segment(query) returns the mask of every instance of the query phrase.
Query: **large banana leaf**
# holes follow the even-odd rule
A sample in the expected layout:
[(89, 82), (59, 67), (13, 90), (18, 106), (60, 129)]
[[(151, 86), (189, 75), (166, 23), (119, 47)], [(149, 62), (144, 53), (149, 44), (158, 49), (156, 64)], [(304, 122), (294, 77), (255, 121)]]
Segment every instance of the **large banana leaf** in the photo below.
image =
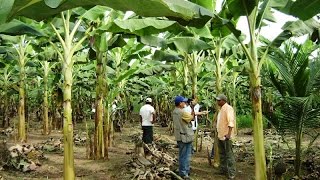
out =
[(156, 50), (153, 56), (153, 59), (159, 61), (174, 62), (181, 61), (184, 59), (180, 57), (176, 52), (167, 50), (167, 51)]
[(25, 23), (15, 19), (7, 23), (1, 24), (0, 25), (0, 34), (13, 35), (21, 35), (25, 34), (39, 36), (43, 36), (43, 35), (38, 29), (31, 26)]
[(138, 19), (118, 20), (118, 19), (113, 21), (112, 23), (102, 27), (99, 29), (104, 30), (116, 33), (123, 32), (135, 34), (140, 36), (144, 36), (153, 34), (157, 34), (161, 32), (168, 31), (175, 33), (176, 33), (180, 32), (184, 30), (184, 27), (183, 27), (176, 22), (175, 21), (163, 20), (159, 20), (152, 18), (144, 18), (142, 19)]
[[(261, 17), (265, 15), (264, 19), (266, 19), (266, 14), (269, 18), (268, 12), (270, 11), (270, 7), (274, 8), (284, 13), (295, 16), (302, 20), (307, 20), (311, 18), (320, 13), (320, 0), (263, 0), (261, 5), (260, 4), (260, 9), (266, 9), (264, 10), (259, 12), (259, 15), (257, 21), (259, 24), (261, 21)], [(238, 18), (239, 16), (248, 15), (251, 13), (254, 7), (258, 6), (259, 1), (257, 0), (229, 0), (227, 2), (229, 9), (232, 14), (234, 18)]]
[(290, 4), (290, 14), (297, 17), (302, 20), (307, 20), (320, 13), (320, 0), (296, 0), (294, 3)]
[(189, 0), (192, 2), (199, 5), (204, 7), (210, 10), (210, 11), (214, 11), (215, 9), (216, 1), (212, 0)]
[(290, 21), (284, 24), (284, 25), (282, 28), (282, 29), (290, 31), (293, 35), (298, 36), (302, 36), (306, 34), (312, 34), (315, 30), (320, 29), (320, 24), (317, 20), (313, 19), (311, 19), (304, 21), (300, 20), (294, 21), (295, 22)]
[(191, 53), (197, 51), (209, 49), (211, 49), (211, 46), (205, 42), (199, 39), (192, 37), (177, 37), (172, 39), (172, 42), (179, 51), (185, 53)]
[(139, 68), (139, 71), (135, 74), (138, 75), (140, 77), (151, 76), (163, 73), (165, 71), (170, 71), (174, 69), (174, 66), (173, 66), (169, 64), (164, 64), (160, 62), (156, 61), (146, 61), (144, 62), (148, 65), (143, 68)]
[(151, 36), (144, 36), (140, 37), (140, 39), (141, 43), (154, 47), (158, 47), (165, 48), (167, 47), (167, 43), (165, 39), (160, 37), (149, 35)]
[(6, 22), (7, 21), (7, 17), (10, 12), (10, 10), (11, 10), (14, 3), (14, 0), (0, 0), (0, 24), (2, 24)]
[(77, 7), (81, 7), (98, 5), (107, 6), (116, 10), (127, 11), (133, 11), (139, 15), (147, 17), (166, 17), (181, 21), (184, 25), (192, 24), (193, 25), (198, 25), (206, 22), (213, 17), (213, 14), (208, 10), (196, 4), (183, 0), (114, 0), (48, 0), (44, 1), (40, 0), (15, 0), (13, 7), (10, 12), (8, 11), (9, 7), (4, 8), (0, 14), (8, 15), (9, 18), (13, 18), (19, 16), (23, 16), (28, 17), (32, 19), (38, 20), (42, 20), (65, 10), (70, 9)]
[(241, 16), (245, 16), (250, 15), (253, 9), (257, 6), (259, 1), (255, 0), (229, 0), (227, 2), (229, 9), (232, 14), (234, 18), (234, 19), (238, 19)]

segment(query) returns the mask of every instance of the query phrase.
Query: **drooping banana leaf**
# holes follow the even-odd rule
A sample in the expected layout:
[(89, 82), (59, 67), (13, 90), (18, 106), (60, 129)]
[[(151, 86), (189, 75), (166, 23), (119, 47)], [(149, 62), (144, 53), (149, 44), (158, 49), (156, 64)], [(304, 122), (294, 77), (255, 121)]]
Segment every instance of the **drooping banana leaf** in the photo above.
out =
[(167, 51), (156, 50), (153, 56), (153, 59), (159, 61), (174, 62), (181, 61), (184, 59), (178, 55), (175, 51), (171, 51), (167, 50)]
[(186, 53), (191, 53), (195, 51), (205, 50), (207, 49), (211, 49), (211, 46), (205, 42), (199, 39), (192, 37), (176, 37), (171, 40), (172, 42), (176, 47), (179, 51)]
[(7, 23), (1, 24), (0, 25), (0, 34), (13, 35), (21, 35), (25, 34), (39, 36), (43, 36), (43, 33), (40, 32), (39, 29), (38, 29), (27, 24), (18, 20), (15, 19)]
[(77, 7), (93, 6), (98, 5), (107, 6), (116, 10), (127, 11), (134, 11), (136, 14), (147, 17), (167, 17), (178, 21), (184, 25), (195, 25), (202, 26), (209, 20), (214, 16), (209, 10), (191, 2), (183, 0), (120, 0), (74, 0), (48, 0), (44, 1), (40, 0), (15, 0), (12, 8), (10, 11), (10, 6), (2, 9), (2, 13), (10, 19), (19, 16), (23, 16), (28, 17), (32, 19), (38, 20), (42, 20), (59, 13), (65, 10), (70, 9)]
[(134, 34), (141, 36), (144, 36), (153, 34), (157, 34), (161, 32), (169, 31), (175, 33), (185, 30), (184, 27), (183, 27), (176, 22), (175, 21), (163, 20), (159, 20), (152, 18), (145, 18), (143, 19), (136, 19), (120, 20), (116, 19), (111, 23), (107, 25), (100, 28), (102, 30), (103, 30), (115, 33), (124, 32)]
[(320, 0), (296, 0), (295, 2), (288, 4), (292, 6), (290, 6), (290, 15), (297, 17), (302, 20), (307, 20), (311, 18), (320, 13)]

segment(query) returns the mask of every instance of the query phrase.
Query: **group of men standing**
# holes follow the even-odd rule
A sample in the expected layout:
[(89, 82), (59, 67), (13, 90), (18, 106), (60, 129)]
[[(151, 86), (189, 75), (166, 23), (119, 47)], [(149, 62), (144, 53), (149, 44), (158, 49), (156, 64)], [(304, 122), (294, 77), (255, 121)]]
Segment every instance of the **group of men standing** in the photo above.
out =
[[(174, 128), (174, 134), (179, 150), (179, 175), (184, 179), (190, 179), (190, 163), (192, 152), (192, 143), (194, 139), (194, 132), (198, 126), (198, 121), (197, 116), (208, 113), (208, 111), (199, 112), (200, 108), (196, 98), (192, 99), (188, 99), (182, 96), (176, 96), (174, 100), (175, 107), (172, 113), (172, 116)], [(230, 179), (234, 179), (236, 173), (235, 166), (235, 160), (232, 148), (232, 138), (234, 137), (235, 115), (233, 108), (227, 103), (227, 96), (221, 94), (216, 97), (217, 104), (220, 108), (217, 115), (217, 123), (216, 127), (218, 135), (218, 143), (220, 159), (220, 173), (226, 176)], [(153, 99), (147, 97), (146, 104), (140, 108), (141, 123), (143, 132), (143, 141), (146, 143), (152, 143), (153, 139), (153, 123), (155, 122), (156, 116), (155, 111), (151, 104)]]

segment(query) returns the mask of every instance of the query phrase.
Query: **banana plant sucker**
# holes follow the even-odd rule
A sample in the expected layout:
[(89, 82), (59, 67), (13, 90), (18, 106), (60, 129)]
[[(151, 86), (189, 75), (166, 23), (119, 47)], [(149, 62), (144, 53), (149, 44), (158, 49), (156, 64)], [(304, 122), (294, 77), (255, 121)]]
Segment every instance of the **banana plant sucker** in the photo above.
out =
[(12, 71), (9, 71), (9, 66), (6, 66), (4, 69), (3, 76), (0, 78), (2, 78), (0, 82), (2, 81), (3, 92), (4, 98), (4, 119), (3, 117), (2, 127), (7, 128), (9, 125), (9, 113), (8, 115), (9, 107), (9, 102), (8, 91), (10, 84), (11, 75)]
[(16, 46), (15, 48), (18, 55), (19, 77), (20, 77), (19, 82), (19, 103), (18, 112), (19, 120), (18, 133), (18, 137), (21, 142), (26, 142), (27, 139), (25, 121), (25, 80), (26, 76), (25, 67), (27, 60), (27, 49), (29, 45), (30, 42), (26, 41), (25, 39), (25, 35), (24, 35), (20, 37), (20, 41), (17, 48)]
[(74, 39), (74, 36), (82, 20), (80, 19), (76, 22), (72, 30), (70, 32), (70, 18), (71, 16), (70, 11), (66, 11), (66, 13), (61, 13), (61, 17), (64, 25), (63, 27), (64, 33), (64, 37), (62, 37), (58, 31), (52, 23), (51, 25), (61, 44), (63, 49), (62, 53), (60, 52), (55, 44), (51, 43), (56, 50), (59, 56), (62, 61), (62, 73), (64, 78), (63, 85), (63, 116), (64, 148), (64, 179), (71, 180), (75, 179), (74, 165), (73, 142), (73, 134), (72, 113), (72, 109), (71, 102), (72, 98), (71, 94), (72, 90), (72, 83), (73, 79), (72, 75), (73, 63), (73, 57), (75, 52), (77, 48), (79, 48), (82, 43), (87, 37), (87, 35), (83, 36), (81, 39), (77, 40)]

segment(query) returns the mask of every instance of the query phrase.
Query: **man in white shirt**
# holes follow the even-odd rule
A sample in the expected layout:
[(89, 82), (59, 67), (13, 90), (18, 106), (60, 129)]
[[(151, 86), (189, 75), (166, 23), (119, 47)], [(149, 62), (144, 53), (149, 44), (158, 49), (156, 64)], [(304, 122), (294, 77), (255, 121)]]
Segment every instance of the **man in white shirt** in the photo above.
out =
[(151, 144), (153, 140), (153, 125), (156, 119), (155, 113), (155, 109), (154, 108), (151, 104), (152, 103), (152, 99), (151, 98), (147, 98), (146, 100), (146, 104), (141, 107), (140, 111), (141, 123), (143, 132), (143, 136), (142, 138), (143, 142), (147, 144)]
[(199, 106), (197, 97), (193, 97), (195, 98), (191, 99), (191, 102), (190, 102), (193, 108), (193, 109), (195, 116), (193, 121), (191, 121), (192, 125), (192, 129), (195, 131), (197, 130), (198, 126), (198, 115), (204, 115), (208, 114), (209, 111), (201, 111), (200, 113), (200, 104)]

